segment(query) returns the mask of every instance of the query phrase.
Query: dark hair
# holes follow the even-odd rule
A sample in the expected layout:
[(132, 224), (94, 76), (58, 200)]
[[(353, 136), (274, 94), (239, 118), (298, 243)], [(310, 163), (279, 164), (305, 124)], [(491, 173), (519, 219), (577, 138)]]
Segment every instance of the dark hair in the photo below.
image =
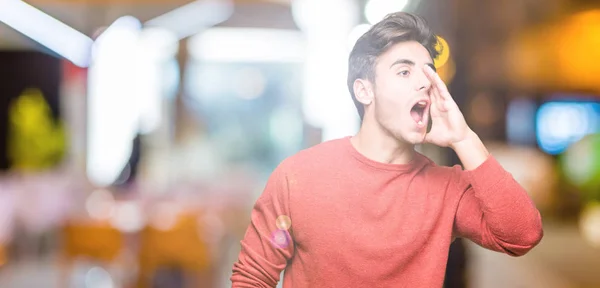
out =
[(400, 42), (415, 41), (423, 45), (428, 51), (433, 60), (442, 52), (435, 49), (438, 41), (436, 36), (423, 18), (406, 12), (397, 12), (389, 14), (382, 20), (376, 24), (357, 40), (349, 57), (349, 62), (347, 84), (352, 97), (361, 119), (364, 117), (364, 107), (362, 103), (358, 102), (355, 96), (353, 86), (356, 79), (366, 79), (375, 84), (375, 67), (377, 58), (392, 46)]

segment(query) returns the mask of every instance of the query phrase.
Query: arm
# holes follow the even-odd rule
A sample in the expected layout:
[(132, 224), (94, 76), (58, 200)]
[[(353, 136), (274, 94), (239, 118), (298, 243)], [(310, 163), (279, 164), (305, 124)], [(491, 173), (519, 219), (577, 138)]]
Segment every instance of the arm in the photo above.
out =
[[(233, 265), (232, 288), (253, 287), (275, 287), (279, 280), (280, 273), (285, 268), (288, 261), (294, 255), (294, 244), (291, 229), (283, 230), (277, 227), (284, 228), (285, 224), (290, 225), (289, 220), (281, 222), (281, 219), (291, 219), (287, 181), (283, 170), (280, 165), (271, 175), (262, 194), (257, 201), (251, 214), (251, 221), (241, 242), (241, 250), (237, 262)], [(282, 215), (290, 218), (279, 218)]]
[(501, 165), (490, 155), (481, 141), (474, 133), (470, 132), (470, 136), (464, 140), (450, 146), (458, 155), (466, 171), (460, 171), (460, 178), (469, 184), (460, 201), (455, 220), (455, 230), (456, 236), (470, 239), (482, 247), (514, 256), (520, 256), (525, 254), (539, 243), (543, 235), (541, 216), (527, 193)]
[(458, 106), (454, 101), (447, 88), (437, 73), (427, 65), (424, 65), (424, 71), (431, 84), (429, 95), (431, 102), (430, 114), (432, 121), (431, 131), (425, 136), (425, 141), (442, 147), (450, 147), (456, 152), (467, 171), (457, 171), (459, 181), (458, 186), (464, 192), (461, 197), (455, 217), (455, 235), (465, 237), (486, 248), (516, 256), (525, 254), (541, 240), (543, 234), (540, 214), (525, 191), (513, 178), (508, 172), (503, 169), (489, 153), (479, 138), (468, 126)]

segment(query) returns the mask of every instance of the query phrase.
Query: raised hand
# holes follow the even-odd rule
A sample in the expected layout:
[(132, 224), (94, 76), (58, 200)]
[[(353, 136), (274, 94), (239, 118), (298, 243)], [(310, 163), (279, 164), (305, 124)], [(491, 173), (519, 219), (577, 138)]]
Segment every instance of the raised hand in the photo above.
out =
[(431, 83), (431, 87), (429, 91), (429, 95), (431, 103), (430, 112), (432, 124), (430, 132), (426, 134), (424, 142), (433, 144), (442, 147), (451, 147), (455, 144), (460, 142), (470, 137), (473, 132), (467, 124), (463, 115), (458, 106), (453, 99), (446, 86), (437, 73), (428, 65), (424, 65), (424, 70)]

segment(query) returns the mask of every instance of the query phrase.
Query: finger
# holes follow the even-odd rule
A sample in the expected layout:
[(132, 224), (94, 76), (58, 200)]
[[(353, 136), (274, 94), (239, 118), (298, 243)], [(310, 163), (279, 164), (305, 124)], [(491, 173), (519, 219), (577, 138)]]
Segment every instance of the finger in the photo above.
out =
[(443, 99), (447, 99), (452, 98), (448, 90), (446, 85), (443, 81), (439, 76), (439, 74), (434, 71), (429, 65), (425, 65), (424, 69), (429, 80), (431, 81), (432, 87), (435, 90), (437, 90), (439, 96)]
[(439, 96), (436, 90), (432, 87), (429, 90), (429, 96), (431, 104), (430, 106), (434, 109), (437, 108), (437, 104), (439, 101)]
[(429, 90), (430, 96), (431, 99), (435, 99), (434, 98), (440, 102), (443, 100), (441, 95), (440, 94), (440, 90), (437, 88), (436, 75), (435, 71), (429, 65), (425, 65), (424, 70), (426, 76), (430, 82), (431, 86)]
[(440, 92), (436, 87), (432, 85), (431, 89), (430, 87), (430, 92), (432, 97), (431, 98), (438, 102), (438, 104), (443, 102), (444, 100), (440, 93)]
[(427, 94), (428, 95), (431, 102), (435, 101), (439, 102), (442, 100), (440, 94), (439, 96), (439, 92), (433, 85), (428, 89)]
[(444, 111), (445, 108), (444, 103), (444, 99), (440, 96), (439, 91), (436, 90), (434, 86), (430, 88), (430, 92), (431, 110), (435, 109), (439, 111)]

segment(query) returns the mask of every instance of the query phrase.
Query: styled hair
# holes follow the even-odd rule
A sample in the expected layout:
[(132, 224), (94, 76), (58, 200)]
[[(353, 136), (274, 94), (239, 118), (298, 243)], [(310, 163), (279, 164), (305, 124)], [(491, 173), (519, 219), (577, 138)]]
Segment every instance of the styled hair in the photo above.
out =
[(377, 58), (391, 47), (400, 42), (416, 41), (425, 47), (433, 60), (442, 52), (435, 49), (438, 42), (437, 35), (433, 33), (431, 29), (423, 18), (406, 12), (396, 12), (387, 15), (384, 19), (374, 25), (364, 34), (357, 40), (350, 54), (349, 59), (347, 85), (360, 117), (362, 119), (364, 115), (364, 106), (356, 98), (353, 87), (356, 79), (368, 79), (374, 86), (375, 80), (375, 69)]

